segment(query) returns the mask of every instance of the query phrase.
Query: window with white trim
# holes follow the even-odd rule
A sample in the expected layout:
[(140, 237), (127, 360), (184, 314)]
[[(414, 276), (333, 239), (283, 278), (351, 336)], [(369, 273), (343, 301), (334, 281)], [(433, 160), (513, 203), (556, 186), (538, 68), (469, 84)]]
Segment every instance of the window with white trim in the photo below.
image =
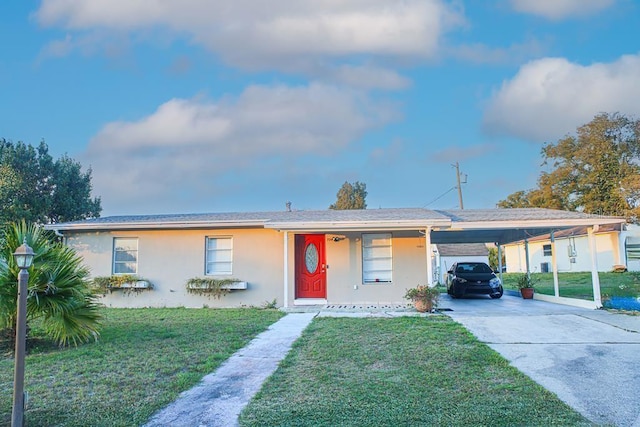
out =
[(378, 234), (362, 234), (362, 257), (363, 283), (388, 283), (392, 282), (392, 239), (390, 233), (382, 233)]
[(640, 260), (640, 238), (634, 237), (625, 237), (625, 249), (627, 261), (631, 260), (634, 261)]
[(206, 237), (206, 266), (205, 275), (228, 275), (232, 274), (233, 245), (233, 241), (231, 237)]
[(112, 270), (113, 274), (137, 274), (138, 268), (138, 238), (113, 238), (113, 263)]
[(552, 256), (552, 245), (550, 244), (547, 244), (543, 245), (543, 256)]

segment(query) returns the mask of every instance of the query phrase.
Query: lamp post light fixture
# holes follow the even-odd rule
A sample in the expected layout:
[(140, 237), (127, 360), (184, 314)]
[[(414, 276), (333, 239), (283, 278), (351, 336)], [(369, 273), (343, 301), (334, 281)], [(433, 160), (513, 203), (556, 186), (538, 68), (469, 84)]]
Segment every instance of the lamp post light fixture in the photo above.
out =
[(22, 245), (17, 248), (13, 255), (16, 263), (20, 270), (18, 277), (17, 312), (16, 321), (15, 354), (14, 387), (13, 392), (12, 427), (22, 427), (24, 424), (24, 379), (25, 363), (26, 329), (27, 293), (27, 287), (29, 276), (28, 269), (31, 265), (34, 257), (34, 253), (31, 247), (27, 245), (25, 236)]

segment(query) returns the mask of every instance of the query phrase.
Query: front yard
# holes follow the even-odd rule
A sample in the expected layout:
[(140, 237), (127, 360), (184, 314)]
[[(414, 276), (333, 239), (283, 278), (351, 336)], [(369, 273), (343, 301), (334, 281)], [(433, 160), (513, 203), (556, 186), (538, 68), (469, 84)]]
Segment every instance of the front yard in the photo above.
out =
[[(35, 343), (26, 359), (25, 389), (29, 394), (29, 406), (24, 416), (28, 427), (42, 426), (140, 426), (156, 411), (175, 399), (180, 392), (193, 386), (205, 375), (213, 371), (232, 354), (281, 317), (282, 313), (276, 310), (242, 309), (104, 309), (105, 321), (99, 341), (74, 348), (60, 350), (45, 343)], [(11, 417), (14, 360), (6, 355), (0, 359), (0, 425), (8, 425)]]
[[(507, 361), (445, 315), (389, 319), (361, 318), (322, 318), (314, 320), (276, 372), (242, 414), (242, 426), (339, 426), (490, 425), (494, 426), (533, 425), (589, 426), (587, 421), (547, 391), (509, 365)], [(26, 361), (26, 388), (31, 396), (25, 418), (28, 426), (135, 426), (144, 424), (153, 413), (175, 399), (180, 392), (193, 386), (206, 374), (212, 372), (234, 352), (284, 314), (275, 310), (243, 309), (104, 309), (105, 325), (99, 342), (61, 350), (41, 342), (32, 347)], [(10, 417), (13, 373), (13, 360), (5, 355), (0, 361), (0, 425), (6, 425)]]
[(432, 316), (424, 318), (408, 317), (392, 319), (353, 318), (321, 318), (314, 320), (275, 373), (241, 415), (241, 426), (428, 426), (576, 426), (590, 423), (550, 393), (511, 366), (497, 353), (477, 340), (463, 327), (444, 316)]

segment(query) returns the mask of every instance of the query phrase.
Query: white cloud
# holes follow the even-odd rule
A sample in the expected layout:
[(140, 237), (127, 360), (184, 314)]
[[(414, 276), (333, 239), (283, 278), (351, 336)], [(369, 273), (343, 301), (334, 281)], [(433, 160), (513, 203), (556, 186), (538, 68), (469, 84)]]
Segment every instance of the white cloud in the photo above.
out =
[(332, 76), (333, 80), (347, 85), (351, 87), (359, 88), (363, 89), (376, 88), (393, 90), (396, 89), (403, 89), (410, 86), (411, 82), (406, 78), (394, 71), (373, 66), (352, 66), (346, 65), (325, 73), (326, 77)]
[(521, 43), (514, 43), (506, 47), (493, 47), (479, 43), (455, 46), (451, 48), (449, 53), (452, 57), (460, 59), (467, 62), (478, 64), (520, 64), (529, 59), (542, 56), (541, 54), (546, 48), (546, 44), (534, 39)]
[(615, 0), (510, 0), (512, 7), (517, 11), (540, 16), (552, 20), (559, 20), (576, 16), (584, 16), (594, 14), (609, 7), (615, 3)]
[(40, 53), (40, 59), (45, 59), (51, 57), (63, 57), (68, 55), (75, 47), (71, 35), (67, 34), (64, 39), (60, 40), (54, 40), (47, 43)]
[(263, 2), (244, 0), (188, 0), (176, 2), (156, 0), (44, 0), (35, 15), (36, 20), (43, 26), (59, 26), (87, 37), (95, 31), (123, 34), (155, 34), (157, 29), (167, 30), (176, 37), (186, 37), (219, 55), (229, 64), (249, 69), (275, 69), (296, 72), (310, 68), (315, 64), (356, 57), (389, 58), (429, 58), (437, 53), (441, 36), (448, 29), (459, 24), (463, 19), (460, 12), (441, 0), (356, 0), (348, 1), (326, 0), (309, 0), (303, 1), (275, 0)]
[(155, 112), (137, 121), (119, 121), (106, 124), (91, 141), (86, 156), (86, 161), (92, 165), (95, 191), (113, 204), (124, 205), (140, 200), (150, 203), (165, 199), (193, 197), (197, 200), (207, 194), (212, 195), (225, 190), (222, 181), (235, 173), (251, 177), (257, 189), (265, 183), (265, 173), (273, 174), (272, 178), (284, 174), (283, 165), (296, 163), (300, 159), (311, 157), (326, 160), (332, 156), (336, 156), (371, 128), (384, 125), (396, 117), (395, 110), (361, 94), (341, 87), (313, 84), (299, 87), (277, 86), (251, 86), (236, 98), (228, 98), (215, 101), (204, 99), (172, 99), (159, 106)]
[(486, 129), (495, 133), (511, 135), (535, 141), (543, 141), (556, 139), (574, 131), (579, 126), (588, 122), (599, 112), (617, 112), (635, 116), (640, 115), (640, 105), (637, 101), (640, 97), (640, 85), (637, 80), (640, 75), (640, 54), (624, 56), (612, 63), (596, 63), (588, 66), (572, 63), (563, 58), (547, 58), (530, 62), (522, 67), (513, 79), (505, 81), (489, 102), (484, 119)]

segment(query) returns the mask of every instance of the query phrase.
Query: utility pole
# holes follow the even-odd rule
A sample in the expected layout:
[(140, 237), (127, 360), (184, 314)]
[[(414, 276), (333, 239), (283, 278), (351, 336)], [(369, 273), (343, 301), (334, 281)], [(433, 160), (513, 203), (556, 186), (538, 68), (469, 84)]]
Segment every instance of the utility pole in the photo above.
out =
[[(457, 186), (459, 201), (459, 205), (461, 210), (465, 209), (464, 208), (463, 204), (463, 200), (461, 186), (461, 181), (459, 168), (459, 164), (457, 161), (454, 166), (456, 170)], [(466, 176), (465, 178), (465, 183), (466, 181)]]

